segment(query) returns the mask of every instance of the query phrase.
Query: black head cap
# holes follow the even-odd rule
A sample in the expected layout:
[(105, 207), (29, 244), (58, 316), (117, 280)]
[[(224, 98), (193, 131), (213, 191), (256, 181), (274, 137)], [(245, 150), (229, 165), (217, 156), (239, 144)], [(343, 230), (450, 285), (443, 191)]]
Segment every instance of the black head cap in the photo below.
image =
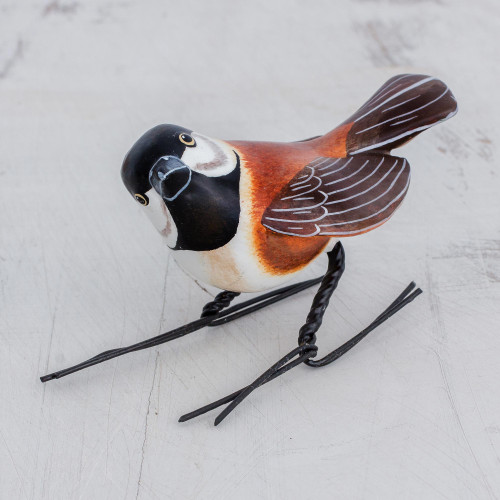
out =
[(167, 155), (181, 157), (186, 147), (179, 139), (180, 134), (184, 133), (191, 134), (190, 130), (176, 125), (166, 124), (162, 124), (150, 129), (139, 138), (126, 155), (122, 165), (121, 172), (122, 179), (129, 192), (133, 195), (146, 193), (151, 187), (149, 180), (149, 173), (152, 167), (159, 158)]

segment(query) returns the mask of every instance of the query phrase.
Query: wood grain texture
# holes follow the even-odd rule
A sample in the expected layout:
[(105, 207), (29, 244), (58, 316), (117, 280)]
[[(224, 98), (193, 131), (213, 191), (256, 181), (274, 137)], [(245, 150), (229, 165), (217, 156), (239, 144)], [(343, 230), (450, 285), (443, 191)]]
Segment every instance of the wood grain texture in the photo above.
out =
[[(295, 498), (494, 499), (500, 497), (500, 220), (498, 57), (500, 5), (494, 0), (404, 0), (208, 2), (17, 1), (0, 1), (0, 401), (0, 499), (268, 499)], [(285, 141), (322, 134), (347, 118), (390, 76), (410, 72), (435, 75), (451, 86), (461, 108), (456, 118), (427, 132), (397, 152), (412, 164), (412, 185), (398, 213), (380, 229), (346, 241), (347, 267), (318, 336), (319, 352), (327, 352), (369, 323), (414, 278), (425, 294), (332, 366), (315, 371), (301, 366), (253, 394), (220, 428), (214, 429), (212, 415), (181, 425), (177, 416), (244, 386), (296, 345), (297, 333), (310, 305), (311, 291), (232, 324), (199, 332), (174, 343), (117, 359), (44, 386), (37, 381), (40, 375), (85, 359), (103, 350), (135, 342), (196, 318), (214, 291), (189, 279), (176, 265), (121, 183), (118, 171), (127, 148), (148, 128), (162, 122), (177, 123), (214, 137)], [(327, 261), (322, 257), (304, 276), (321, 274)]]

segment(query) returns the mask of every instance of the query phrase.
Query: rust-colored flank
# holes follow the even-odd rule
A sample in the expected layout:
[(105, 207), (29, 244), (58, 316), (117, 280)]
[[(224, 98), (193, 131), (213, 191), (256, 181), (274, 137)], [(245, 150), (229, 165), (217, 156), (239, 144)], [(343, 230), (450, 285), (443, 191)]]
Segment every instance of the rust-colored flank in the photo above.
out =
[(251, 229), (254, 248), (261, 264), (267, 272), (280, 275), (300, 270), (323, 251), (330, 240), (330, 236), (318, 236), (307, 238), (299, 238), (271, 231), (262, 225), (261, 220), (264, 212), (283, 187), (308, 163), (320, 156), (346, 157), (346, 136), (352, 124), (346, 124), (339, 127), (333, 131), (316, 139), (303, 142), (287, 143), (231, 141), (230, 142), (240, 156), (242, 163), (242, 174), (249, 177), (247, 183), (251, 191), (249, 198), (251, 205), (250, 209)]

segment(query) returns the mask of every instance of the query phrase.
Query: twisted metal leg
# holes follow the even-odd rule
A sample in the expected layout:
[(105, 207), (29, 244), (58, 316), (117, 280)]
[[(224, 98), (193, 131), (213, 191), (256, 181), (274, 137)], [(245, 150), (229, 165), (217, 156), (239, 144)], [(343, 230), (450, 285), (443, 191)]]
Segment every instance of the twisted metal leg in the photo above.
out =
[(210, 302), (205, 305), (202, 310), (201, 318), (215, 315), (230, 305), (231, 301), (235, 298), (241, 294), (239, 292), (223, 291), (218, 294), (213, 301)]
[(345, 268), (345, 254), (340, 241), (328, 255), (329, 259), (328, 269), (315, 296), (305, 323), (299, 331), (298, 346), (282, 358), (253, 382), (247, 386), (219, 400), (180, 417), (179, 422), (184, 422), (226, 404), (229, 404), (218, 416), (215, 420), (214, 425), (218, 425), (223, 420), (247, 397), (256, 389), (302, 363), (306, 364), (311, 367), (320, 367), (328, 365), (346, 353), (373, 330), (417, 297), (422, 292), (419, 288), (414, 290), (416, 285), (413, 281), (369, 326), (347, 342), (320, 360), (313, 360), (317, 353), (318, 349), (316, 345), (316, 333), (320, 328), (325, 311), (343, 273)]
[(40, 377), (42, 382), (58, 379), (89, 367), (128, 353), (141, 350), (171, 341), (208, 326), (212, 327), (227, 323), (275, 303), (317, 284), (322, 278), (313, 279), (287, 286), (258, 296), (228, 308), (233, 299), (240, 294), (236, 292), (224, 291), (219, 294), (203, 308), (201, 318), (165, 333), (129, 346), (105, 351), (81, 363), (65, 369)]

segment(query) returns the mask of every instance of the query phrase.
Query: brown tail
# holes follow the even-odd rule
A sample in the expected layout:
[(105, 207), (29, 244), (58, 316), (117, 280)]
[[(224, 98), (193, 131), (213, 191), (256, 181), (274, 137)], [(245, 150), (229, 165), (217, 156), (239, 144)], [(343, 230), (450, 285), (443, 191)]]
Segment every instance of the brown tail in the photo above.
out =
[(453, 116), (457, 111), (457, 104), (456, 100), (446, 84), (436, 78), (424, 75), (405, 74), (395, 76), (389, 80), (354, 114), (335, 130), (342, 130), (345, 135), (345, 148), (346, 154), (354, 154), (366, 152), (373, 150), (387, 152), (407, 142), (424, 130)]

